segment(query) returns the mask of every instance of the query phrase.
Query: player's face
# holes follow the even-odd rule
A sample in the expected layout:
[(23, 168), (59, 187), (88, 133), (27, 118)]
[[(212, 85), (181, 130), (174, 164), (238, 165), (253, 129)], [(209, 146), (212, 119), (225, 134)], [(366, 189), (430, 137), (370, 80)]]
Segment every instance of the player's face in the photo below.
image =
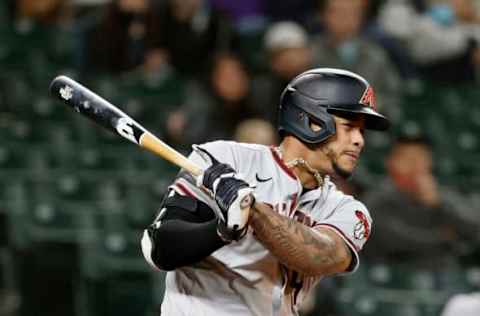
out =
[(347, 179), (352, 174), (358, 162), (362, 150), (364, 146), (364, 138), (365, 122), (363, 117), (359, 116), (349, 119), (335, 116), (336, 132), (326, 143), (314, 150), (319, 154), (317, 155), (319, 162), (319, 169), (329, 174), (336, 174)]

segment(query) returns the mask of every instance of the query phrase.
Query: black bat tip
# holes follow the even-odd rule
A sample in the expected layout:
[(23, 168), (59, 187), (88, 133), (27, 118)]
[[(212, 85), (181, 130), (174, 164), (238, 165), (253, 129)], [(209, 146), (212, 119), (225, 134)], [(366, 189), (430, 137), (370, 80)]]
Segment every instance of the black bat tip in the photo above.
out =
[(72, 100), (75, 99), (74, 95), (77, 95), (77, 90), (81, 90), (83, 87), (78, 83), (74, 80), (64, 75), (59, 75), (52, 80), (49, 87), (50, 94), (54, 97), (62, 101), (70, 104), (75, 101)]
[(73, 80), (68, 77), (63, 75), (59, 75), (52, 80), (49, 87), (49, 90), (52, 95), (58, 96), (59, 90), (69, 84), (71, 84), (72, 81)]

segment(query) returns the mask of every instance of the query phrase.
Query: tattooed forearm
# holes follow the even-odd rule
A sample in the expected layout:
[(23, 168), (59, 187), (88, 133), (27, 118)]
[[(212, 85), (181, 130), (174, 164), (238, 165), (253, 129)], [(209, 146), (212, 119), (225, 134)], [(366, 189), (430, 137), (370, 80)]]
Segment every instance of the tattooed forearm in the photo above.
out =
[(300, 223), (276, 213), (269, 207), (264, 204), (256, 203), (253, 210), (250, 224), (254, 230), (256, 238), (283, 264), (292, 269), (307, 275), (323, 275), (343, 271), (345, 270), (350, 262), (350, 254), (344, 243), (333, 233), (319, 233), (312, 231), (312, 229)]

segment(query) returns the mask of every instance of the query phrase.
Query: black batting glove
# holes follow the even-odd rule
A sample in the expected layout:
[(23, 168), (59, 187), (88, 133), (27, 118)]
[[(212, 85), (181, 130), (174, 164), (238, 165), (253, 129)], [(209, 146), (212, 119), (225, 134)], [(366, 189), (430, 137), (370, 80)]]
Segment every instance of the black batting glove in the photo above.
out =
[(214, 198), (222, 213), (219, 217), (219, 221), (217, 231), (222, 239), (227, 242), (241, 239), (245, 234), (248, 228), (248, 223), (249, 211), (254, 201), (253, 194), (253, 189), (242, 179), (238, 175), (234, 169), (228, 164), (221, 163), (206, 150), (198, 146), (194, 148), (200, 151), (208, 156), (211, 161), (211, 166), (204, 171), (203, 176), (200, 177), (199, 182), (212, 193)]
[(216, 186), (219, 182), (215, 183), (216, 180), (220, 180), (222, 177), (229, 176), (236, 174), (235, 170), (228, 164), (220, 163), (216, 160), (212, 160), (212, 165), (207, 169), (204, 172), (202, 181), (202, 185), (213, 193), (215, 193)]

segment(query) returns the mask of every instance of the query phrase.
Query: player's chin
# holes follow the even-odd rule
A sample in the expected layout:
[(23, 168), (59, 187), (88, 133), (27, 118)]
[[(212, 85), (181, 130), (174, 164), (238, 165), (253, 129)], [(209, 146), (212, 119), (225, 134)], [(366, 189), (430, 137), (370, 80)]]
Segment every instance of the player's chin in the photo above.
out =
[(340, 161), (338, 162), (333, 164), (333, 168), (336, 174), (341, 177), (347, 179), (351, 177), (354, 171), (356, 166), (356, 162), (349, 161), (347, 162)]

